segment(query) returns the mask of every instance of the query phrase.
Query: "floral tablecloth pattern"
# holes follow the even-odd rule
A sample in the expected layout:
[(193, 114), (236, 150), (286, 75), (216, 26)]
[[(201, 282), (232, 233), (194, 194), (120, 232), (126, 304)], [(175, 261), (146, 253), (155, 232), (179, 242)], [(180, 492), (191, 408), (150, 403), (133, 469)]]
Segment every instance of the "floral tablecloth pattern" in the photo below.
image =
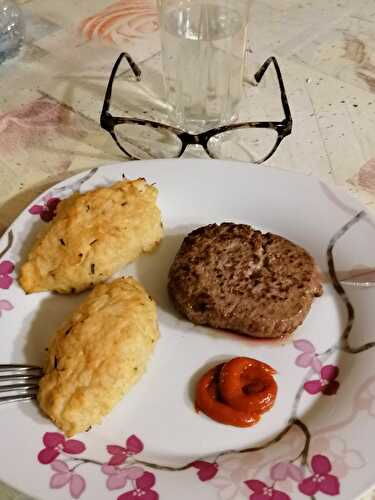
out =
[[(26, 19), (27, 32), (24, 46), (19, 56), (0, 65), (0, 235), (26, 205), (49, 186), (76, 172), (123, 159), (107, 134), (99, 128), (98, 120), (108, 76), (114, 61), (120, 50), (127, 50), (142, 67), (143, 83), (134, 83), (125, 68), (114, 90), (114, 107), (119, 113), (168, 120), (168, 107), (164, 100), (160, 60), (159, 19), (154, 0), (63, 0), (18, 0)], [(294, 121), (293, 134), (280, 147), (268, 164), (322, 178), (331, 183), (346, 188), (372, 209), (375, 204), (375, 0), (305, 0), (253, 0), (251, 7), (248, 41), (246, 81), (250, 82), (255, 69), (268, 55), (275, 55), (279, 60), (285, 80)], [(270, 77), (258, 90), (247, 84), (239, 116), (250, 119), (279, 118), (281, 111), (274, 80)], [(0, 499), (5, 500), (26, 500), (25, 496), (4, 485), (0, 485)], [(0, 280), (12, 280), (12, 270), (8, 264), (0, 272)], [(375, 499), (375, 494), (369, 493), (365, 500)], [(48, 215), (48, 206), (41, 215)]]

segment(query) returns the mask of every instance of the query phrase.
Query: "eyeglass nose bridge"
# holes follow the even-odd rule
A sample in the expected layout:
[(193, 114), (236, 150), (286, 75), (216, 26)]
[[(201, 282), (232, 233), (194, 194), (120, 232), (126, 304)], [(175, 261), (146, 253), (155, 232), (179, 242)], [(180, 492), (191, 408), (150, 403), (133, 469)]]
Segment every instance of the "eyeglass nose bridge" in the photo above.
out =
[(205, 134), (191, 134), (186, 132), (182, 132), (184, 133), (179, 134), (179, 136), (181, 140), (186, 146), (191, 145), (200, 145), (205, 146), (206, 141)]
[(207, 154), (211, 157), (213, 156), (210, 153), (207, 148), (207, 142), (209, 138), (208, 134), (204, 132), (199, 134), (191, 134), (187, 132), (183, 132), (177, 135), (179, 136), (179, 137), (182, 142), (183, 145), (179, 156), (182, 156), (188, 146), (193, 145), (191, 146), (198, 145), (199, 145), (203, 147)]
[(198, 145), (202, 146), (208, 155), (212, 158), (214, 157), (209, 150), (207, 146), (209, 139), (213, 135), (211, 130), (207, 132), (203, 132), (199, 134), (191, 134), (187, 132), (183, 132), (178, 135), (183, 145), (179, 156), (181, 157), (184, 152), (188, 146), (193, 145), (191, 146)]

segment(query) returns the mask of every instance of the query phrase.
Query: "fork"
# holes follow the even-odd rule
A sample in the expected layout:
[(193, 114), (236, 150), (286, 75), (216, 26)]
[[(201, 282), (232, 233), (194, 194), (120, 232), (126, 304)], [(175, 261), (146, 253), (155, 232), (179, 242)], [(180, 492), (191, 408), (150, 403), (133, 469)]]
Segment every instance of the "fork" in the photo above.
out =
[[(37, 366), (17, 364), (0, 364), (0, 404), (5, 404), (20, 401), (35, 399), (38, 388), (38, 383), (43, 373), (42, 369)], [(7, 382), (12, 382), (9, 384), (5, 383)]]

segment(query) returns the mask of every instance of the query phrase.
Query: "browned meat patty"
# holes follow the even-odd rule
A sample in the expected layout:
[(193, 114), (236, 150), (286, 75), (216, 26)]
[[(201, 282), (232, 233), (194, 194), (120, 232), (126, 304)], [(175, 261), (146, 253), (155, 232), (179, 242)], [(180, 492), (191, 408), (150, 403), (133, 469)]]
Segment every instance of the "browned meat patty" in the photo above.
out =
[(170, 269), (168, 287), (170, 295), (177, 309), (193, 323), (226, 329), (261, 338), (275, 338), (290, 334), (304, 321), (314, 298), (320, 296), (323, 292), (317, 268), (312, 257), (302, 248), (286, 239), (271, 233), (264, 234), (245, 224), (223, 223), (210, 225), (196, 229), (185, 238)]

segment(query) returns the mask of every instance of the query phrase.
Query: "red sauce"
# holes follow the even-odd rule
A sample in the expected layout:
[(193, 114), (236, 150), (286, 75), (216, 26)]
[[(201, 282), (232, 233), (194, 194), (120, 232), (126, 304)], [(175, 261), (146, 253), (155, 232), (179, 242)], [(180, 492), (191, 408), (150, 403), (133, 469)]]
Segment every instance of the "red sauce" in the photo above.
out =
[(197, 385), (195, 406), (197, 411), (201, 411), (211, 418), (224, 424), (240, 427), (248, 427), (257, 423), (263, 413), (271, 409), (275, 401), (277, 390), (277, 385), (273, 377), (276, 372), (271, 366), (257, 360), (245, 357), (238, 357), (224, 364), (220, 364), (210, 370), (202, 376)]

